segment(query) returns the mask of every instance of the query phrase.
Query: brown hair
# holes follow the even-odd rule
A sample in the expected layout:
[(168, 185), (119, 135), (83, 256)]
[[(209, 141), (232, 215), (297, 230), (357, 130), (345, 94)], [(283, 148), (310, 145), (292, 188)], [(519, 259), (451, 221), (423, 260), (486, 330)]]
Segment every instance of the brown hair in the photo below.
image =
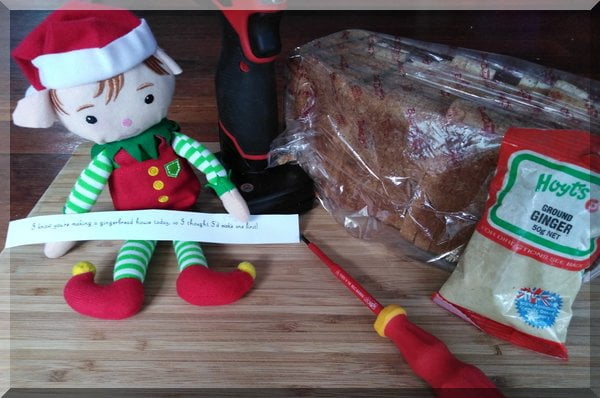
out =
[(169, 74), (168, 70), (163, 67), (163, 63), (156, 57), (152, 55), (145, 60), (144, 59), (144, 64), (157, 74), (160, 75), (167, 75)]
[(98, 82), (98, 88), (94, 98), (99, 97), (104, 91), (106, 85), (108, 88), (106, 95), (106, 99), (105, 104), (107, 104), (112, 100), (116, 100), (124, 84), (124, 76), (121, 72), (121, 74), (105, 80)]
[[(124, 85), (124, 74), (122, 73), (115, 76), (98, 82), (98, 88), (94, 98), (100, 97), (104, 91), (107, 86), (108, 88), (106, 95), (106, 100), (105, 104), (107, 104), (112, 100), (116, 100)], [(163, 67), (163, 64), (156, 56), (152, 55), (142, 62), (154, 72), (159, 75), (167, 75), (169, 74), (168, 70)], [(64, 109), (62, 103), (58, 97), (54, 88), (49, 90), (50, 101), (53, 108), (57, 113), (68, 114)]]
[(49, 92), (50, 101), (53, 108), (56, 113), (61, 113), (67, 115), (69, 114), (64, 110), (62, 102), (61, 102), (56, 93), (56, 89), (50, 89)]

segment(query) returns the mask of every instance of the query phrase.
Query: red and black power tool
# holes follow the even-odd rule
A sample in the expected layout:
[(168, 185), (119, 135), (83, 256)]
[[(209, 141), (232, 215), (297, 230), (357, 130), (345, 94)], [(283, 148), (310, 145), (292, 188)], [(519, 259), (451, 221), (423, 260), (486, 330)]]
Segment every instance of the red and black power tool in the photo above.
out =
[(231, 170), (231, 177), (246, 200), (252, 214), (275, 213), (301, 213), (312, 208), (314, 200), (313, 182), (299, 166), (290, 164), (268, 167), (268, 159), (271, 143), (279, 133), (277, 93), (274, 62), (281, 50), (279, 27), (282, 14), (287, 2), (280, 0), (212, 0), (222, 10), (224, 31), (223, 42), (216, 78), (216, 91), (219, 120), (220, 157), (225, 166)]

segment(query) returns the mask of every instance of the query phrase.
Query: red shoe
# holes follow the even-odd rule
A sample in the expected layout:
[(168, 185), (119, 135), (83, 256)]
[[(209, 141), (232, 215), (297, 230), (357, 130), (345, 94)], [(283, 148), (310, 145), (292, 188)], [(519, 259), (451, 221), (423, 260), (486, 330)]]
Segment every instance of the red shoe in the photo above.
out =
[(252, 287), (256, 273), (254, 268), (250, 262), (243, 262), (238, 265), (238, 269), (232, 272), (222, 273), (210, 270), (209, 268), (199, 265), (193, 265), (186, 268), (182, 271), (178, 277), (176, 285), (179, 296), (189, 303), (194, 305), (203, 306), (209, 306), (229, 304), (238, 300), (246, 294)]
[(69, 306), (79, 313), (94, 318), (116, 320), (130, 317), (139, 312), (143, 304), (144, 296), (144, 290), (142, 282), (134, 278), (124, 278), (107, 285), (98, 285), (94, 282), (95, 268), (89, 263), (84, 264), (85, 271), (81, 273), (82, 263), (78, 263), (74, 268), (75, 275), (66, 283), (64, 290), (64, 297)]

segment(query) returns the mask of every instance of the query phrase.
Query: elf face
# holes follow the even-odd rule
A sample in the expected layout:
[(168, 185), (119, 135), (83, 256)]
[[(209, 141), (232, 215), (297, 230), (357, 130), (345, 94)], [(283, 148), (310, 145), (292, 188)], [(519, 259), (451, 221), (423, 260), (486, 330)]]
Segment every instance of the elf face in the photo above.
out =
[(175, 77), (164, 69), (159, 60), (151, 58), (138, 66), (122, 74), (101, 82), (62, 89), (50, 90), (51, 101), (58, 118), (68, 130), (84, 138), (100, 144), (123, 140), (137, 135), (161, 121), (166, 115), (173, 96), (175, 81)]

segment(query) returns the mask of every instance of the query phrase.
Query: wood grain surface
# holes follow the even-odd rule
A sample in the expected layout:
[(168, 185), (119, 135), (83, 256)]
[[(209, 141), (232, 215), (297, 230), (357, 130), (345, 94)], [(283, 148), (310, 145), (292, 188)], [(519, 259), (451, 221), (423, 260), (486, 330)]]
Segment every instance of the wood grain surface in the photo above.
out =
[[(51, 260), (43, 257), (41, 245), (24, 246), (4, 251), (0, 256), (1, 266), (10, 268), (10, 388), (248, 388), (323, 389), (348, 388), (352, 391), (393, 391), (415, 396), (432, 396), (422, 381), (413, 375), (391, 342), (378, 336), (373, 329), (374, 316), (350, 293), (329, 272), (303, 244), (281, 245), (205, 245), (208, 261), (216, 270), (230, 270), (241, 260), (254, 262), (258, 272), (255, 288), (238, 303), (223, 307), (204, 308), (192, 306), (182, 301), (175, 292), (176, 260), (169, 242), (160, 242), (149, 268), (144, 309), (138, 315), (123, 321), (106, 321), (87, 318), (72, 311), (64, 302), (62, 291), (73, 264), (81, 260), (92, 261), (98, 268), (97, 282), (110, 282), (114, 259), (121, 242), (91, 241), (80, 244), (63, 258)], [(543, 397), (583, 395), (559, 395), (571, 387), (584, 394), (591, 385), (590, 364), (591, 320), (597, 321), (597, 311), (590, 311), (591, 294), (589, 285), (585, 285), (576, 303), (567, 343), (571, 359), (566, 362), (542, 356), (490, 337), (432, 303), (429, 296), (441, 287), (448, 274), (444, 271), (410, 259), (379, 244), (351, 238), (319, 205), (300, 218), (303, 232), (385, 304), (399, 304), (406, 308), (412, 321), (442, 339), (460, 359), (480, 367), (510, 396), (523, 396), (531, 388), (541, 388), (534, 396)], [(69, 161), (33, 210), (31, 215), (54, 214), (61, 207), (74, 179), (88, 161), (89, 145), (84, 145)], [(197, 210), (211, 212), (222, 211), (216, 197), (204, 191)], [(110, 198), (103, 193), (95, 209), (111, 210)], [(1, 302), (6, 302), (8, 291), (2, 291)]]

